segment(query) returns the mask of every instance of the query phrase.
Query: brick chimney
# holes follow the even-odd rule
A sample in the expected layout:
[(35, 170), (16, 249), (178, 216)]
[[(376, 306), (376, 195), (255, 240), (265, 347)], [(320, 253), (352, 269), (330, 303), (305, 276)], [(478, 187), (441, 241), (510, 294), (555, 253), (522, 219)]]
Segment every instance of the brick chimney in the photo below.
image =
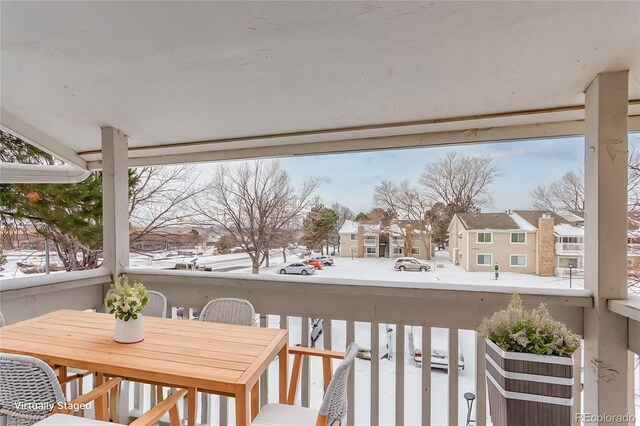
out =
[(553, 276), (555, 267), (555, 248), (554, 225), (554, 219), (552, 215), (548, 213), (544, 213), (538, 220), (538, 238), (536, 251), (538, 264), (538, 275), (543, 276)]
[(364, 256), (364, 227), (361, 223), (358, 226), (358, 250), (357, 257), (359, 258), (363, 258)]

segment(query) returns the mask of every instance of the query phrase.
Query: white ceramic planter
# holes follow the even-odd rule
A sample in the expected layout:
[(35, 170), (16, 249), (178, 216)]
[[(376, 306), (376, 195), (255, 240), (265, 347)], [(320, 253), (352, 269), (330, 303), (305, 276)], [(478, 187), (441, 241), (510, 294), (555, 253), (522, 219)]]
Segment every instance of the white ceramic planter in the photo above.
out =
[(131, 319), (128, 321), (124, 321), (116, 318), (114, 333), (114, 341), (121, 343), (133, 343), (141, 341), (144, 339), (144, 321), (142, 315), (138, 313), (138, 319)]

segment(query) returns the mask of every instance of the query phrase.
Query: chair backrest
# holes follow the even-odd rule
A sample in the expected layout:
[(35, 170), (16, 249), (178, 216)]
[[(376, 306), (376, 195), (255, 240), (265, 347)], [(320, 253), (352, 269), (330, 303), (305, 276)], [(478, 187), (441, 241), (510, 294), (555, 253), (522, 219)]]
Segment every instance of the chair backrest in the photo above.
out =
[(355, 359), (359, 349), (357, 343), (351, 343), (345, 352), (345, 356), (336, 370), (326, 391), (318, 414), (327, 417), (327, 425), (331, 425), (336, 421), (341, 421), (346, 416), (348, 408), (347, 395), (347, 382), (350, 369)]
[(220, 298), (208, 302), (201, 312), (199, 319), (203, 321), (237, 325), (251, 326), (255, 325), (255, 311), (253, 305), (246, 300), (233, 298)]
[(63, 391), (53, 370), (45, 363), (39, 359), (29, 356), (0, 353), (0, 414), (6, 416), (7, 425), (18, 425), (23, 426), (30, 425), (47, 417), (57, 403), (65, 402)]
[(3, 315), (1, 311), (0, 312), (0, 327), (4, 327), (5, 325), (5, 320)]
[(167, 313), (167, 300), (165, 296), (161, 293), (156, 291), (147, 290), (148, 301), (143, 310), (142, 311), (142, 316), (166, 318)]

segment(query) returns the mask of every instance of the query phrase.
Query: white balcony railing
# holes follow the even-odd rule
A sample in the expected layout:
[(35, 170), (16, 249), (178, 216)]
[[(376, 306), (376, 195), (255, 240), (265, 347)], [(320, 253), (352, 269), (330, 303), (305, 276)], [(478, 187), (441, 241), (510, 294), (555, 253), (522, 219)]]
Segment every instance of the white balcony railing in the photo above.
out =
[(555, 248), (556, 254), (560, 255), (565, 254), (584, 254), (584, 243), (563, 243), (557, 242)]
[(364, 238), (364, 245), (367, 246), (375, 246), (379, 243), (377, 243), (377, 239), (373, 238)]
[[(462, 395), (472, 391), (477, 397), (472, 416), (477, 425), (486, 425), (488, 415), (485, 386), (484, 343), (474, 332), (482, 318), (504, 307), (510, 298), (511, 288), (446, 284), (404, 283), (400, 286), (389, 287), (387, 282), (339, 279), (312, 281), (287, 276), (281, 277), (185, 271), (128, 270), (129, 278), (143, 281), (147, 288), (165, 293), (170, 307), (184, 307), (186, 312), (197, 312), (211, 299), (222, 297), (237, 297), (249, 300), (260, 315), (260, 326), (287, 328), (290, 332), (290, 344), (310, 345), (311, 318), (324, 318), (324, 330), (316, 346), (342, 351), (347, 342), (356, 341), (360, 346), (370, 349), (370, 360), (358, 359), (350, 377), (348, 388), (349, 410), (346, 425), (423, 425), (460, 424), (466, 417), (466, 405)], [(10, 323), (62, 308), (101, 308), (104, 284), (111, 279), (101, 271), (78, 275), (74, 273), (49, 276), (45, 284), (24, 288), (12, 286), (2, 288), (2, 307)], [(562, 290), (520, 289), (520, 294), (526, 305), (536, 305), (544, 301), (553, 315), (577, 333), (583, 334), (584, 309), (593, 304), (590, 292), (583, 290)], [(461, 371), (453, 367), (447, 372), (420, 368), (413, 362), (412, 345), (426, 355), (434, 349), (446, 349), (451, 355), (463, 351), (466, 367)], [(319, 407), (323, 392), (322, 380), (312, 362), (303, 366), (300, 401), (303, 406)], [(260, 384), (260, 404), (277, 401), (277, 366), (264, 375)], [(234, 418), (231, 400), (228, 415), (215, 404), (202, 411), (200, 422), (226, 424)], [(580, 397), (574, 397), (576, 413), (579, 409)], [(386, 340), (388, 329), (393, 329), (393, 339)], [(388, 349), (391, 353), (390, 359), (381, 359)], [(410, 346), (409, 330), (415, 338)], [(579, 355), (576, 368), (581, 368)], [(578, 385), (580, 374), (575, 374)], [(52, 285), (52, 279), (61, 281)]]

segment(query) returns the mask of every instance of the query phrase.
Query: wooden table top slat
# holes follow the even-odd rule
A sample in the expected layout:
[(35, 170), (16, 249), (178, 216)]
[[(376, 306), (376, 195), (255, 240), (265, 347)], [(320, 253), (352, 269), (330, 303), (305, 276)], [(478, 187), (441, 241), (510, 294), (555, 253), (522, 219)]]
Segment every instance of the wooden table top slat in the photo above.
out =
[[(251, 355), (257, 355), (261, 350), (261, 346), (256, 346), (255, 343), (248, 343), (251, 339), (239, 339), (243, 341), (238, 342), (236, 338), (231, 337), (213, 336), (208, 336), (205, 334), (191, 335), (177, 334), (171, 330), (163, 331), (157, 328), (151, 329), (145, 326), (145, 342), (148, 337), (163, 340), (172, 346), (176, 347), (176, 343), (199, 342), (198, 348), (226, 348), (232, 353), (245, 353)], [(44, 331), (55, 331), (58, 333), (72, 333), (78, 336), (94, 336), (98, 333), (110, 336), (112, 335), (113, 326), (102, 328), (91, 328), (55, 323), (49, 323), (45, 324), (35, 324), (28, 326), (31, 330), (38, 328)]]
[(236, 386), (255, 382), (259, 376), (282, 348), (287, 344), (288, 336), (286, 330), (216, 324), (206, 322), (177, 320), (145, 317), (145, 341), (131, 344), (119, 344), (112, 339), (116, 319), (110, 314), (62, 310), (8, 326), (0, 329), (0, 351), (25, 354), (40, 358), (49, 363), (84, 369), (134, 379), (165, 384), (169, 386), (198, 388), (232, 395)]
[[(203, 348), (195, 344), (189, 348), (188, 353), (193, 356), (213, 359), (226, 360), (233, 356), (233, 361), (243, 363), (251, 363), (260, 352), (257, 348), (253, 350), (254, 355), (244, 355), (245, 350), (244, 346), (238, 347), (237, 344), (219, 344), (207, 346)], [(169, 354), (174, 354), (183, 355), (185, 352), (184, 342), (180, 341), (180, 347), (176, 347), (173, 343), (167, 341), (166, 337), (155, 337), (150, 333), (145, 333), (145, 337), (144, 342), (154, 345), (157, 352)], [(110, 345), (113, 338), (107, 337), (96, 338), (95, 336), (79, 333), (74, 333), (70, 326), (70, 330), (62, 331), (58, 334), (60, 337), (78, 340), (85, 342), (93, 342)], [(49, 329), (27, 326), (20, 329), (20, 334), (38, 336), (52, 336)], [(10, 330), (5, 333), (16, 333)], [(244, 353), (239, 353), (239, 348)]]

